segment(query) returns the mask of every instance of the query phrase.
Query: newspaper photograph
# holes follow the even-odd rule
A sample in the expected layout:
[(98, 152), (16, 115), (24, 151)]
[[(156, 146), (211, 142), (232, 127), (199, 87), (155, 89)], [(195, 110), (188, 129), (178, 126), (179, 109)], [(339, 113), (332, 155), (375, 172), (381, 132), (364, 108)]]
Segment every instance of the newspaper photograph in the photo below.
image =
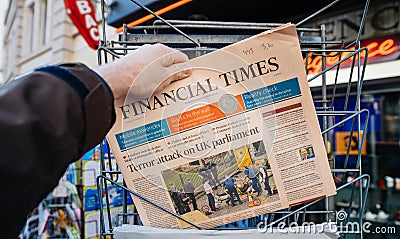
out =
[[(172, 83), (161, 92), (145, 100), (139, 100), (128, 96), (124, 102), (116, 106), (117, 120), (107, 137), (128, 188), (138, 193), (161, 206), (206, 229), (272, 212), (315, 199), (337, 194), (328, 162), (327, 156), (306, 76), (296, 29), (292, 23), (262, 33), (199, 57), (189, 60), (193, 70), (191, 77)], [(190, 228), (194, 226), (132, 195), (143, 225), (164, 228)]]

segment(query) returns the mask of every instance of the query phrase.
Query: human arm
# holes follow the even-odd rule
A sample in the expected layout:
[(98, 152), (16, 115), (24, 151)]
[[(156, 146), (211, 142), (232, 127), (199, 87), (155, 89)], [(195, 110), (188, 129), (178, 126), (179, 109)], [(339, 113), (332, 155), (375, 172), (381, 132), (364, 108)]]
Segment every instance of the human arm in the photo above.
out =
[(3, 184), (2, 189), (4, 193), (0, 199), (0, 206), (3, 215), (10, 215), (13, 220), (6, 220), (0, 224), (6, 234), (5, 238), (15, 238), (25, 221), (27, 215), (57, 184), (69, 164), (100, 142), (114, 122), (114, 113), (112, 92), (108, 89), (106, 84), (100, 80), (96, 74), (83, 64), (64, 64), (54, 66), (42, 67), (5, 85), (0, 88), (0, 145), (2, 157), (0, 161), (0, 177)]
[[(157, 86), (156, 91), (172, 82), (190, 74), (190, 70), (184, 70), (182, 63), (188, 59), (161, 44), (140, 48), (127, 56), (111, 63), (98, 68), (94, 71), (82, 64), (73, 63), (42, 67), (5, 85), (0, 88), (0, 147), (2, 155), (0, 162), (0, 178), (4, 184), (3, 188), (4, 194), (0, 199), (0, 209), (3, 215), (12, 215), (12, 219), (0, 224), (6, 233), (5, 238), (15, 238), (25, 221), (27, 215), (57, 184), (59, 179), (64, 173), (69, 163), (78, 159), (87, 151), (100, 143), (115, 121), (114, 102), (113, 95), (117, 96), (116, 100), (123, 100), (129, 88), (133, 87), (137, 92), (137, 97), (145, 97), (154, 91), (150, 87)], [(146, 70), (144, 75), (140, 73), (151, 63), (152, 74)], [(153, 69), (159, 65), (158, 71)], [(142, 57), (144, 64), (140, 63)], [(151, 84), (145, 80), (151, 80)]]

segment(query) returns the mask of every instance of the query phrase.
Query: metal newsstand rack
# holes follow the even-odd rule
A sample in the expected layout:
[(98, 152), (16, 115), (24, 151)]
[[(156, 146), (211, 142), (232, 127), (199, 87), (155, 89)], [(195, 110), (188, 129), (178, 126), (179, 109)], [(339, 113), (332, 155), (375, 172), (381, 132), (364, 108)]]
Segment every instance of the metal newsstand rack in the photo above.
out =
[[(325, 37), (325, 26), (321, 24), (318, 28), (302, 27), (306, 22), (340, 1), (336, 0), (296, 24), (302, 51), (305, 57), (305, 68), (310, 82), (317, 80), (321, 81), (321, 94), (318, 100), (314, 100), (318, 118), (320, 122), (324, 141), (327, 146), (330, 141), (331, 132), (346, 123), (351, 123), (350, 137), (343, 165), (340, 167), (336, 165), (335, 157), (330, 157), (331, 171), (336, 183), (337, 191), (350, 190), (345, 204), (338, 210), (333, 203), (333, 197), (321, 199), (298, 206), (254, 218), (248, 220), (248, 228), (255, 227), (257, 222), (262, 220), (271, 226), (284, 221), (288, 226), (292, 222), (303, 223), (311, 220), (318, 222), (334, 222), (343, 238), (351, 234), (363, 238), (362, 229), (350, 232), (340, 227), (349, 223), (352, 208), (358, 208), (357, 216), (351, 220), (362, 226), (364, 211), (370, 179), (369, 175), (362, 174), (362, 149), (366, 136), (369, 112), (360, 108), (360, 100), (365, 69), (368, 57), (368, 49), (360, 47), (360, 36), (363, 29), (370, 1), (366, 0), (357, 37), (351, 43), (346, 45), (340, 41), (327, 41)], [(157, 18), (152, 26), (138, 26), (131, 28), (124, 24), (123, 32), (116, 41), (107, 39), (105, 28), (105, 15), (106, 7), (104, 1), (101, 1), (102, 14), (103, 36), (98, 52), (98, 64), (104, 64), (122, 56), (142, 45), (146, 44), (161, 43), (180, 50), (187, 54), (190, 58), (202, 55), (219, 48), (246, 38), (251, 35), (241, 34), (242, 30), (260, 32), (283, 24), (271, 23), (253, 23), (165, 20), (135, 0), (130, 0)], [(97, 185), (100, 200), (102, 191), (109, 185), (115, 185), (124, 189), (123, 212), (118, 215), (121, 219), (120, 223), (125, 224), (133, 217), (134, 224), (140, 224), (140, 219), (137, 213), (128, 213), (126, 200), (129, 193), (201, 229), (199, 226), (164, 208), (139, 194), (128, 189), (125, 184), (117, 183), (117, 178), (122, 176), (119, 169), (114, 168), (106, 166), (103, 152), (101, 158), (101, 173), (97, 178)], [(100, 238), (113, 237), (113, 225), (110, 218), (110, 205), (107, 200), (105, 208), (100, 201)], [(309, 55), (321, 56), (321, 71), (314, 75), (308, 75)], [(226, 30), (230, 34), (216, 34), (212, 35), (198, 34), (187, 34), (183, 31), (195, 29)], [(345, 103), (343, 109), (337, 110), (332, 106), (339, 95), (344, 95)], [(358, 136), (357, 147), (358, 151), (357, 155), (350, 155), (352, 138), (353, 134)], [(328, 66), (326, 60), (335, 56), (338, 60), (335, 64)], [(338, 79), (346, 82), (344, 89), (338, 87)], [(349, 102), (351, 97), (355, 97), (356, 102), (353, 108)], [(350, 61), (350, 67), (343, 71), (343, 64)], [(352, 158), (356, 159), (355, 166), (349, 163)], [(347, 182), (348, 175), (353, 179)], [(342, 47), (336, 49), (337, 44)], [(360, 125), (365, 125), (362, 130)], [(107, 160), (111, 160), (110, 154)]]

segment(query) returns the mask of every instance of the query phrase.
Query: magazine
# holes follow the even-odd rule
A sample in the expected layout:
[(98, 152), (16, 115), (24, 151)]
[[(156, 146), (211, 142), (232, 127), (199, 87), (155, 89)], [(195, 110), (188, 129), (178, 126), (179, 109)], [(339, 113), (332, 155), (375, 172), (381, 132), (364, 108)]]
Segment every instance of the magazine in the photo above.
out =
[[(286, 24), (189, 61), (194, 70), (190, 77), (173, 83), (159, 93), (143, 101), (127, 98), (123, 104), (117, 106), (117, 120), (107, 137), (128, 188), (205, 229), (268, 213), (319, 198), (334, 195), (336, 192), (305, 72), (296, 29), (293, 24)], [(134, 196), (133, 200), (144, 225), (163, 228), (189, 228), (193, 226), (166, 212)]]

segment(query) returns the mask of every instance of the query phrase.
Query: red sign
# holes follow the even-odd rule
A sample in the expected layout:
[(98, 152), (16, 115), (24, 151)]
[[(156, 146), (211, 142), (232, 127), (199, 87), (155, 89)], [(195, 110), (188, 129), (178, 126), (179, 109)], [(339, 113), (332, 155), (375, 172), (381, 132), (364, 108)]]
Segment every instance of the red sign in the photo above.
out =
[(77, 27), (80, 33), (91, 48), (97, 50), (99, 43), (100, 38), (97, 21), (96, 22), (94, 7), (90, 0), (64, 0), (65, 5), (66, 7), (67, 13), (76, 27)]
[[(399, 47), (400, 43), (399, 39), (400, 39), (399, 35), (394, 35), (390, 37), (380, 38), (376, 38), (371, 40), (361, 41), (361, 47), (366, 47), (368, 50), (368, 63), (374, 63), (381, 62), (398, 59), (400, 55), (400, 51)], [(308, 74), (315, 74), (321, 71), (322, 67), (322, 56), (313, 56), (313, 54), (309, 54), (308, 59), (304, 59), (304, 62), (308, 61)], [(327, 54), (326, 61), (327, 67), (331, 66), (338, 62), (340, 58), (343, 59), (347, 56), (353, 52), (344, 52), (340, 55), (333, 51), (333, 52)], [(351, 57), (340, 65), (342, 67), (349, 67), (352, 63), (353, 57)], [(361, 51), (360, 54), (361, 59), (364, 60), (365, 56), (365, 51)], [(354, 50), (354, 47), (353, 47), (348, 50)]]

